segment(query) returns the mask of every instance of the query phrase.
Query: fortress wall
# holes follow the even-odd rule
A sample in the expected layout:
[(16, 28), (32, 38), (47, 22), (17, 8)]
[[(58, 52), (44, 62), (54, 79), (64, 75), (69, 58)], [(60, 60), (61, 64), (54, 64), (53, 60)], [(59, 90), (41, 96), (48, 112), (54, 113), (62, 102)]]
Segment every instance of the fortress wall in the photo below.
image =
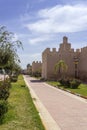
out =
[(70, 77), (74, 76), (74, 63), (73, 59), (74, 55), (74, 50), (69, 51), (65, 50), (61, 52), (61, 51), (58, 52), (54, 49), (51, 49), (56, 51), (49, 51), (49, 53), (44, 53), (42, 57), (42, 64), (43, 62), (42, 67), (42, 77), (44, 77), (50, 79), (55, 77), (55, 79), (57, 75), (55, 71), (55, 64), (61, 60), (64, 60), (68, 67), (67, 72), (67, 76), (72, 76)]
[(42, 53), (42, 55), (44, 55), (48, 53), (50, 53), (50, 48), (46, 48)]
[(55, 73), (55, 69), (54, 71), (55, 65), (55, 64), (61, 60), (64, 60), (67, 65), (68, 65), (67, 76), (72, 77), (76, 76), (75, 75), (75, 67), (76, 65), (75, 58), (78, 59), (77, 69), (78, 71), (78, 75), (80, 78), (84, 78), (85, 77), (87, 81), (87, 47), (82, 48), (80, 49), (76, 49), (76, 50), (75, 52), (73, 48), (71, 48), (71, 44), (69, 42), (68, 44), (68, 39), (67, 37), (63, 37), (63, 43), (61, 43), (58, 51), (56, 51), (56, 48), (53, 48), (51, 52), (50, 48), (45, 49), (43, 53), (42, 54), (42, 77), (47, 78), (45, 79), (50, 79), (55, 77), (58, 75), (56, 74)]
[(53, 73), (55, 73), (54, 71), (54, 67), (56, 63), (58, 60), (58, 51), (56, 51), (56, 48), (52, 48), (52, 52), (49, 48), (49, 50), (46, 49), (44, 52), (43, 54), (42, 52), (42, 64), (43, 62), (42, 67), (42, 77), (47, 79), (48, 77), (48, 79), (54, 76), (52, 75), (56, 75)]
[(42, 78), (48, 79), (47, 78), (47, 53), (44, 51), (42, 54)]
[(83, 47), (85, 48), (81, 48), (81, 52), (79, 62), (79, 76), (82, 78), (87, 78), (87, 47)]
[(71, 44), (69, 43), (63, 44), (65, 43), (61, 43), (59, 49), (59, 51), (67, 50), (71, 50)]
[(34, 73), (38, 71), (41, 71), (42, 65), (41, 61), (35, 61), (37, 62), (33, 61), (32, 64), (32, 73)]
[(62, 52), (60, 52), (61, 58), (61, 60), (65, 60), (64, 61), (67, 65), (68, 66), (67, 73), (66, 75), (69, 76), (73, 77), (74, 75), (74, 62), (73, 58), (74, 56), (74, 52), (70, 51), (66, 51), (66, 50)]
[(59, 51), (56, 51), (56, 48), (53, 48), (51, 52), (50, 48), (45, 49), (45, 50), (42, 54), (42, 64), (43, 62), (42, 67), (42, 77), (49, 79), (59, 76), (55, 73), (55, 68), (56, 62), (57, 64), (60, 60), (64, 60), (68, 67), (67, 74), (67, 76), (72, 76), (70, 77), (74, 76), (74, 66), (75, 68), (73, 58), (75, 54), (74, 53), (74, 49), (71, 48), (71, 44), (70, 43), (66, 43), (68, 42), (68, 38), (66, 37), (63, 38), (63, 43), (61, 44), (60, 45)]
[(32, 74), (32, 66), (30, 65), (31, 66), (27, 67), (27, 72), (28, 74)]
[(47, 77), (50, 79), (56, 77), (55, 69), (55, 65), (59, 60), (58, 51), (57, 53), (53, 53), (51, 52), (47, 57)]
[[(71, 44), (69, 42), (68, 44), (68, 38), (64, 37), (63, 39), (63, 43), (60, 44), (59, 52), (62, 60), (64, 60), (68, 67), (67, 72), (67, 76), (69, 76), (73, 77), (74, 75), (74, 71), (75, 67), (74, 62), (73, 56), (74, 58), (75, 53), (73, 48), (71, 48)], [(67, 39), (67, 40), (64, 41), (64, 39)]]

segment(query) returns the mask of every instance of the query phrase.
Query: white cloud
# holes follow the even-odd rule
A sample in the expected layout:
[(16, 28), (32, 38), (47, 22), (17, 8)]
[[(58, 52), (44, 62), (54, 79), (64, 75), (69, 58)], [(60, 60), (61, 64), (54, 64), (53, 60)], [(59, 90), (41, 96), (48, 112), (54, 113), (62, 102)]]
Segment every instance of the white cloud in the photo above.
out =
[(25, 68), (26, 68), (26, 66), (29, 62), (31, 65), (33, 61), (41, 61), (41, 53), (35, 53), (33, 54), (20, 54), (21, 65)]
[(66, 5), (64, 6), (58, 5), (56, 6), (51, 8), (40, 10), (36, 16), (40, 18), (36, 21), (32, 23), (25, 24), (26, 27), (33, 32), (44, 33), (50, 33), (67, 32), (75, 32), (87, 30), (87, 6), (85, 5)]
[(42, 35), (29, 39), (29, 44), (34, 45), (36, 45), (42, 43), (51, 39), (48, 35), (46, 36), (40, 36)]
[(38, 38), (34, 38), (29, 40), (29, 44), (34, 45), (36, 44), (44, 41), (44, 39)]
[(30, 57), (33, 58), (37, 59), (41, 57), (41, 53), (34, 53), (36, 54), (31, 54)]

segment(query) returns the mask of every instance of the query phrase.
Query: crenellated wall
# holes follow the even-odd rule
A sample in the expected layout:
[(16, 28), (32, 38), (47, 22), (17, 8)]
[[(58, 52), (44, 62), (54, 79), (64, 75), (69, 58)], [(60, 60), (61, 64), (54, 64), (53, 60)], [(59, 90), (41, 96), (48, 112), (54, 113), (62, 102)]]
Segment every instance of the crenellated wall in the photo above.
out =
[(72, 57), (74, 56), (74, 49), (71, 48), (71, 44), (70, 43), (66, 43), (68, 42), (68, 38), (66, 37), (63, 38), (63, 43), (61, 43), (58, 51), (56, 51), (56, 48), (52, 48), (52, 50), (51, 52), (50, 48), (45, 49), (43, 53), (42, 54), (42, 64), (43, 62), (42, 67), (42, 77), (48, 79), (52, 78), (56, 78), (57, 76), (57, 74), (55, 72), (55, 64), (60, 60), (64, 60), (65, 62), (68, 66), (68, 71), (67, 76), (69, 75), (73, 76), (74, 74), (73, 69), (74, 71), (74, 62), (72, 65), (73, 59)]
[(83, 47), (82, 49), (81, 47), (81, 51), (79, 59), (79, 76), (82, 80), (83, 79), (87, 80), (87, 47)]
[(55, 79), (57, 76), (57, 74), (55, 74), (55, 69), (54, 71), (55, 65), (56, 63), (61, 60), (64, 60), (68, 67), (67, 72), (67, 76), (70, 77), (75, 77), (75, 67), (76, 61), (74, 60), (78, 59), (78, 66), (77, 64), (78, 70), (78, 77), (81, 77), (81, 75), (84, 75), (84, 77), (87, 76), (87, 57), (86, 59), (87, 55), (87, 47), (85, 47), (81, 49), (76, 49), (76, 50), (75, 52), (73, 48), (71, 48), (71, 44), (69, 43), (68, 42), (68, 38), (64, 36), (63, 39), (63, 43), (60, 44), (59, 49), (57, 52), (56, 48), (52, 48), (52, 52), (50, 49), (50, 48), (45, 49), (43, 53), (42, 54), (42, 77), (46, 79), (53, 79), (51, 78)]
[(42, 66), (42, 65), (41, 61), (33, 61), (32, 64), (32, 74), (36, 72), (41, 72)]
[(55, 75), (54, 70), (54, 66), (58, 59), (58, 51), (56, 51), (56, 48), (52, 48), (52, 52), (50, 49), (51, 48), (47, 48), (42, 54), (42, 77), (47, 79), (48, 78), (54, 77)]

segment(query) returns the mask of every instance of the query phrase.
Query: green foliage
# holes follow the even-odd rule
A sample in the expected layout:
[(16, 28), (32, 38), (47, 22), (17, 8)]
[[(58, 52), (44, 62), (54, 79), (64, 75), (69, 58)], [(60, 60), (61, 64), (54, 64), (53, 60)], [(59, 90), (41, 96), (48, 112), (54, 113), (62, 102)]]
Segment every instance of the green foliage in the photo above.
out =
[(17, 82), (18, 78), (18, 74), (14, 73), (10, 76), (11, 83), (12, 82)]
[(2, 124), (4, 116), (4, 114), (8, 111), (7, 102), (4, 100), (0, 100), (0, 124)]
[(18, 77), (18, 81), (14, 83), (12, 83), (12, 86), (10, 90), (10, 95), (8, 99), (9, 106), (7, 107), (9, 107), (8, 111), (5, 115), (4, 122), (0, 127), (0, 130), (6, 130), (4, 129), (8, 130), (10, 129), (13, 130), (45, 130), (42, 124), (40, 119), (39, 114), (35, 107), (31, 96), (28, 88), (26, 87), (20, 87), (23, 85), (27, 86), (26, 85), (24, 81), (22, 76), (21, 75)]
[(41, 72), (37, 71), (38, 72), (34, 72), (33, 75), (35, 77), (41, 77)]
[(70, 88), (75, 89), (77, 89), (81, 83), (81, 81), (77, 79), (73, 79), (70, 83)]
[(70, 80), (68, 79), (62, 79), (58, 80), (60, 83), (61, 84), (65, 87), (68, 88), (66, 87), (70, 87)]
[(7, 99), (9, 96), (9, 89), (11, 86), (10, 81), (8, 80), (3, 81), (5, 82), (1, 81), (0, 82), (0, 100), (3, 99), (3, 100), (7, 100)]
[(22, 47), (22, 43), (18, 40), (15, 40), (14, 35), (14, 34), (8, 31), (7, 31), (5, 26), (0, 26), (0, 67), (3, 68), (9, 68), (11, 70), (15, 67), (17, 63), (19, 63), (20, 60), (19, 59), (17, 52), (17, 48)]
[(0, 81), (0, 125), (2, 123), (4, 118), (4, 114), (7, 112), (8, 108), (8, 106), (7, 101), (6, 101), (9, 96), (9, 89), (11, 86), (10, 81), (6, 79), (3, 83), (3, 81)]
[(62, 71), (67, 71), (67, 67), (66, 63), (62, 60), (60, 60), (57, 64), (56, 62), (55, 69), (57, 71), (59, 70), (57, 69), (62, 69)]
[(59, 82), (62, 83), (60, 84), (64, 86), (64, 88), (68, 88), (77, 89), (81, 83), (81, 80), (75, 79), (70, 80), (72, 79), (60, 79)]
[(55, 68), (54, 68), (56, 73), (57, 73), (59, 77), (64, 79), (65, 77), (65, 75), (67, 71), (68, 67), (66, 63), (64, 62), (66, 61), (61, 60), (59, 61), (55, 64)]
[[(47, 83), (53, 86), (58, 86), (58, 88), (63, 88), (72, 92), (73, 93), (77, 93), (83, 96), (86, 96), (87, 98), (87, 84), (84, 84), (82, 83), (78, 86), (80, 87), (75, 89), (68, 87), (64, 86), (61, 84), (59, 83), (61, 82), (55, 81), (57, 82), (51, 81), (47, 81)], [(71, 81), (71, 80), (70, 79), (70, 81)]]

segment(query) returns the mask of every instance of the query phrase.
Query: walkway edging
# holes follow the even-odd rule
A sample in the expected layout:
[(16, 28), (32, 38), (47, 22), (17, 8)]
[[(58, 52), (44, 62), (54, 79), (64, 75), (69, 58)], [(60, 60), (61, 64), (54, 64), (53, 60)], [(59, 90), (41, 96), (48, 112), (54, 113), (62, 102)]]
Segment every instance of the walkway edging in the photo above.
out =
[(29, 89), (34, 103), (39, 113), (39, 114), (44, 126), (45, 126), (46, 130), (62, 130), (60, 128), (52, 117), (44, 106), (41, 102), (40, 100), (31, 87), (28, 83), (24, 76), (23, 75), (24, 79), (24, 80), (26, 84)]

